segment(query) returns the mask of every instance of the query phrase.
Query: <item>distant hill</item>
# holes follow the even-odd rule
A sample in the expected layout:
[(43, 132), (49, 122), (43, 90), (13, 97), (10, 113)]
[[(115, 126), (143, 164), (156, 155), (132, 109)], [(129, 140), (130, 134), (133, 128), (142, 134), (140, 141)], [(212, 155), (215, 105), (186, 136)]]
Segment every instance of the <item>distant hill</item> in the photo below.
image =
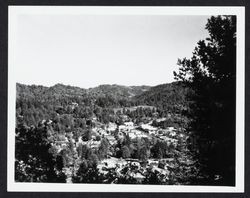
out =
[(49, 88), (44, 86), (36, 85), (26, 85), (18, 83), (16, 85), (16, 95), (17, 99), (22, 98), (35, 98), (41, 95), (42, 95), (47, 92)]
[(161, 109), (171, 109), (176, 108), (181, 109), (186, 107), (187, 103), (187, 97), (186, 97), (190, 90), (189, 88), (185, 87), (183, 83), (179, 82), (172, 82), (174, 83), (163, 84), (152, 87), (147, 91), (146, 91), (141, 94), (134, 97), (134, 100), (142, 104), (155, 106)]
[[(77, 100), (78, 101), (85, 101), (84, 103), (86, 104), (86, 97), (88, 101), (96, 101), (96, 104), (104, 107), (104, 104), (110, 104), (108, 106), (118, 107), (121, 106), (126, 106), (126, 104), (146, 105), (155, 106), (161, 109), (166, 109), (178, 107), (185, 107), (187, 102), (186, 97), (189, 89), (179, 82), (173, 82), (173, 83), (158, 85), (153, 87), (142, 85), (144, 86), (125, 86), (113, 84), (112, 86), (107, 84), (98, 86), (93, 88), (85, 89), (73, 86), (59, 84), (49, 87), (38, 85), (25, 85), (17, 83), (17, 99), (30, 99), (42, 101), (58, 100), (62, 100), (66, 102), (70, 97), (71, 101)], [(134, 102), (132, 103), (128, 103), (123, 101)]]
[(17, 98), (21, 98), (19, 97), (26, 98), (42, 98), (47, 99), (52, 98), (57, 99), (63, 97), (69, 97), (78, 96), (82, 96), (87, 94), (87, 91), (84, 89), (77, 87), (67, 85), (59, 84), (53, 85), (55, 86), (47, 87), (39, 85), (26, 85), (18, 83), (16, 85), (17, 91), (16, 96), (17, 94)]
[(146, 91), (150, 89), (150, 87), (148, 86), (142, 85), (144, 86), (126, 86), (118, 85), (114, 84), (112, 85), (104, 84), (106, 85), (101, 85), (97, 87), (88, 89), (87, 91), (90, 95), (102, 97), (109, 96), (119, 99), (124, 98), (130, 98), (141, 94)]
[(59, 84), (57, 84), (53, 86), (48, 89), (48, 92), (52, 94), (61, 95), (65, 95), (70, 96), (74, 95), (75, 96), (81, 96), (87, 94), (87, 90), (85, 89), (74, 86)]
[[(106, 123), (110, 121), (112, 122), (116, 122), (120, 121), (116, 114), (113, 113), (118, 110), (129, 109), (131, 113), (128, 115), (132, 118), (137, 118), (137, 116), (150, 115), (152, 116), (148, 110), (151, 107), (155, 107), (160, 118), (170, 114), (177, 114), (181, 113), (188, 107), (187, 94), (190, 90), (180, 83), (176, 82), (174, 83), (164, 84), (152, 87), (146, 86), (132, 86), (110, 85), (101, 85), (97, 87), (88, 89), (84, 89), (77, 87), (67, 85), (59, 84), (49, 87), (37, 85), (25, 85), (17, 83), (16, 86), (17, 94), (16, 107), (16, 112), (18, 116), (18, 123), (22, 123), (22, 118), (28, 126), (32, 125), (37, 125), (39, 121), (46, 119), (50, 119), (58, 121), (58, 119), (63, 120), (67, 118), (67, 123), (71, 122), (73, 118), (76, 119), (89, 119), (96, 116), (100, 122)], [(144, 111), (142, 107), (147, 107)], [(57, 116), (60, 115), (64, 115), (64, 117)]]
[(39, 99), (43, 99), (47, 100), (50, 99), (58, 99), (63, 97), (68, 98), (76, 97), (81, 98), (81, 97), (98, 98), (108, 97), (117, 100), (124, 99), (129, 100), (133, 97), (141, 94), (146, 91), (147, 91), (151, 88), (145, 85), (141, 86), (125, 86), (113, 84), (114, 85), (107, 85), (109, 84), (102, 85), (92, 88), (86, 89), (68, 85), (59, 84), (49, 87), (38, 85), (26, 85), (17, 83), (16, 87), (17, 93), (17, 99), (22, 98)]

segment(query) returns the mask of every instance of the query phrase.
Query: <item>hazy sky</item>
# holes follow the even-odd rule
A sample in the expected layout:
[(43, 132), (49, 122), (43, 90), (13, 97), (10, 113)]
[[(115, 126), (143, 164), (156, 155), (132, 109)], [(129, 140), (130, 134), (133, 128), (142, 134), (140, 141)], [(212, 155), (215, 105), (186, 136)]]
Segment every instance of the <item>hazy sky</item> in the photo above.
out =
[(195, 46), (198, 40), (203, 39), (208, 36), (207, 32), (204, 28), (209, 16), (160, 16), (154, 15), (149, 16), (115, 15), (40, 15), (21, 15), (18, 19), (15, 35), (16, 40), (15, 47), (13, 54), (15, 58), (15, 72), (18, 74), (17, 81), (26, 84), (38, 84), (49, 86), (60, 83), (83, 87), (86, 88), (104, 84), (139, 85), (156, 85), (173, 81), (173, 71), (177, 69), (176, 63), (178, 58), (190, 57)]

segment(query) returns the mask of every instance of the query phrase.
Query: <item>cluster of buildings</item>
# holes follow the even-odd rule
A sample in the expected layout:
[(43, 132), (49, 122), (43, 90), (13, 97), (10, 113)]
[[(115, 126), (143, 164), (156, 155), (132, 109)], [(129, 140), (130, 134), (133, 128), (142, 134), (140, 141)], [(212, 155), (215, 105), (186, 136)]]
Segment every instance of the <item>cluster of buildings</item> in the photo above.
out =
[(105, 159), (100, 162), (97, 167), (99, 170), (100, 174), (102, 174), (106, 176), (111, 172), (109, 171), (113, 171), (116, 173), (117, 177), (123, 177), (128, 176), (135, 179), (138, 183), (141, 183), (146, 177), (149, 173), (150, 172), (156, 173), (163, 180), (169, 180), (169, 176), (171, 175), (173, 168), (177, 168), (178, 164), (176, 162), (173, 158), (161, 159), (148, 159), (147, 164), (143, 163), (136, 159), (123, 159), (112, 157)]
[[(179, 139), (186, 140), (188, 136), (183, 132), (180, 131), (173, 127), (168, 127), (165, 129), (160, 129), (162, 128), (152, 126), (152, 122), (150, 122), (146, 124), (135, 125), (134, 123), (130, 121), (131, 122), (124, 122), (124, 124), (120, 125), (118, 125), (114, 123), (109, 123), (106, 127), (105, 129), (100, 129), (102, 128), (96, 130), (100, 135), (106, 137), (109, 141), (111, 145), (113, 145), (117, 142), (115, 137), (114, 136), (114, 132), (116, 131), (118, 132), (117, 136), (119, 137), (117, 138), (123, 138), (124, 135), (128, 135), (131, 140), (139, 138), (146, 138), (151, 139), (153, 135), (154, 136), (160, 140), (165, 141), (176, 146), (177, 146)], [(162, 121), (163, 117), (160, 121)]]
[[(135, 179), (139, 182), (142, 182), (145, 178), (149, 170), (160, 175), (164, 180), (168, 180), (172, 169), (176, 169), (178, 166), (177, 160), (172, 158), (164, 159), (148, 159), (146, 164), (136, 159), (126, 159), (120, 158), (110, 157), (105, 159), (98, 164), (98, 169), (103, 175), (108, 174), (111, 170), (115, 171), (118, 176), (124, 175), (124, 170), (127, 170), (125, 174)], [(168, 127), (165, 129), (158, 128), (151, 125), (153, 122), (145, 124), (136, 125), (132, 122), (126, 122), (122, 125), (117, 125), (113, 123), (108, 124), (105, 129), (99, 129), (98, 131), (100, 135), (104, 135), (109, 141), (112, 146), (117, 142), (116, 138), (122, 138), (127, 134), (131, 140), (144, 137), (150, 139), (152, 138), (152, 136), (175, 146), (177, 146), (180, 138), (185, 141), (188, 137), (185, 133), (177, 131), (177, 129), (173, 127)], [(114, 132), (116, 131), (117, 137), (115, 138)]]
[[(130, 121), (125, 122), (121, 125), (114, 123), (110, 123), (106, 125), (98, 126), (91, 129), (92, 131), (91, 139), (84, 141), (80, 135), (77, 140), (73, 138), (73, 133), (71, 132), (66, 135), (61, 135), (53, 144), (54, 148), (56, 148), (58, 152), (68, 147), (69, 143), (73, 144), (75, 152), (77, 152), (76, 149), (81, 145), (86, 145), (92, 149), (98, 149), (101, 143), (101, 139), (105, 137), (108, 141), (111, 146), (115, 146), (118, 142), (118, 140), (128, 136), (131, 140), (143, 138), (148, 138), (150, 141), (153, 137), (161, 141), (167, 142), (169, 144), (176, 146), (178, 145), (181, 138), (185, 142), (188, 136), (183, 132), (173, 127), (168, 127), (164, 129), (157, 127), (152, 126), (152, 122), (144, 123), (137, 125)], [(149, 170), (160, 175), (166, 180), (168, 180), (172, 169), (176, 168), (177, 164), (176, 160), (170, 158), (166, 159), (148, 159), (147, 163), (138, 161), (137, 159), (131, 159), (115, 158), (109, 151), (108, 158), (103, 160), (99, 162), (97, 167), (100, 173), (106, 176), (112, 169), (119, 176), (124, 176), (124, 170), (126, 170), (126, 175), (135, 179), (136, 181), (141, 182), (144, 180)], [(164, 121), (164, 118), (160, 118), (159, 122)], [(189, 159), (185, 160), (184, 158), (185, 163)], [(69, 175), (70, 170), (67, 171)], [(193, 162), (187, 162), (191, 164)], [(101, 138), (96, 138), (98, 136)]]

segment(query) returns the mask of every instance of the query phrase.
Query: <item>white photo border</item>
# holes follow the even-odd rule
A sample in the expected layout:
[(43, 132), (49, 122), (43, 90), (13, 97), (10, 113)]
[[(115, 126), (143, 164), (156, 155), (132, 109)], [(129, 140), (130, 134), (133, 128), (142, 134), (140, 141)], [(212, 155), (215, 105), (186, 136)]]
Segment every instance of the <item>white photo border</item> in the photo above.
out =
[[(10, 192), (182, 192), (212, 193), (216, 192), (239, 193), (244, 193), (244, 175), (245, 163), (244, 159), (245, 151), (244, 152), (245, 144), (245, 87), (245, 7), (241, 6), (230, 6), (226, 7), (220, 6), (198, 6), (194, 7), (182, 6), (178, 7), (162, 6), (148, 6), (146, 7), (140, 6), (57, 6), (8, 6), (8, 102), (7, 159), (7, 191)], [(17, 17), (23, 14), (34, 15), (115, 15), (198, 15), (237, 15), (237, 61), (236, 105), (236, 168), (236, 182), (234, 187), (222, 186), (193, 186), (159, 185), (138, 185), (116, 184), (69, 184), (47, 183), (17, 183), (14, 178), (15, 146), (15, 116), (16, 94), (16, 78), (18, 74), (15, 71), (15, 54), (12, 52), (16, 44), (15, 37), (15, 33), (17, 26)]]

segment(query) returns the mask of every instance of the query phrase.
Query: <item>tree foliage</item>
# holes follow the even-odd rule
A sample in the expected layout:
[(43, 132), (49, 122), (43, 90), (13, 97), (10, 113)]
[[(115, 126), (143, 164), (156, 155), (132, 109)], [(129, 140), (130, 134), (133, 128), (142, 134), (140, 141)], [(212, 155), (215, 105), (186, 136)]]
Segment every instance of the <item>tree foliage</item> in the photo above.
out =
[[(222, 176), (221, 184), (226, 185), (234, 185), (235, 163), (235, 109), (236, 87), (236, 16), (212, 16), (208, 21), (206, 25), (209, 35), (208, 39), (199, 41), (197, 46), (193, 52), (193, 56), (189, 59), (186, 58), (178, 60), (179, 72), (174, 72), (175, 78), (184, 82), (194, 91), (189, 97), (192, 102), (190, 106), (190, 110), (189, 115), (192, 120), (190, 126), (190, 130), (194, 131), (197, 139), (198, 151), (198, 157), (204, 166), (204, 170), (212, 179), (214, 175)], [(213, 179), (208, 182), (215, 182)]]
[(16, 160), (15, 165), (16, 166), (15, 171), (15, 180), (19, 182), (65, 182), (66, 177), (62, 171), (62, 158), (58, 158), (54, 156), (54, 153), (52, 153), (51, 146), (49, 141), (48, 132), (48, 128), (45, 126), (41, 126), (37, 128), (34, 127), (20, 126), (17, 131), (16, 136), (16, 145), (15, 156)]

